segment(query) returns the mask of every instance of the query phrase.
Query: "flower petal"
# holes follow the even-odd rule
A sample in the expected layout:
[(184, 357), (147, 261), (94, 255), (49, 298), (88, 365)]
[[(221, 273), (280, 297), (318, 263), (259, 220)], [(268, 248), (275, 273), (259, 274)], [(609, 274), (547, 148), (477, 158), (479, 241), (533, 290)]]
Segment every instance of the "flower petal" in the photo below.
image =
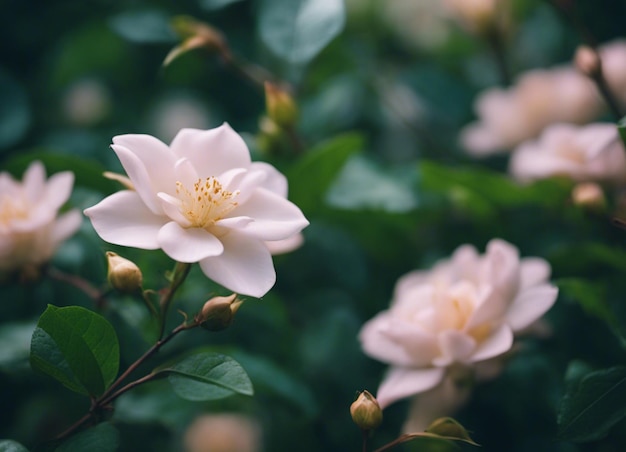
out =
[(477, 346), (476, 340), (467, 334), (456, 330), (448, 330), (440, 332), (437, 338), (442, 355), (433, 360), (433, 364), (440, 366), (446, 366), (454, 362), (467, 362)]
[(69, 171), (64, 171), (51, 176), (43, 188), (43, 193), (38, 194), (39, 198), (36, 210), (42, 209), (55, 211), (56, 212), (70, 197), (74, 181), (74, 174)]
[(420, 369), (401, 367), (392, 367), (387, 373), (378, 389), (376, 398), (382, 409), (396, 401), (431, 389), (441, 382), (445, 373), (445, 368), (428, 368)]
[(209, 130), (183, 129), (175, 136), (169, 148), (179, 157), (187, 157), (193, 164), (201, 178), (217, 176), (233, 168), (247, 168), (251, 163), (249, 150), (240, 135), (236, 132), (226, 122), (222, 126)]
[(264, 172), (266, 176), (261, 186), (279, 195), (284, 198), (286, 198), (288, 193), (288, 185), (287, 178), (273, 166), (265, 162), (253, 162), (250, 166), (250, 170)]
[(286, 239), (275, 241), (266, 241), (265, 243), (269, 250), (272, 255), (276, 255), (283, 254), (293, 251), (298, 248), (302, 245), (304, 241), (304, 237), (302, 233), (298, 233)]
[(65, 213), (57, 218), (53, 225), (51, 236), (51, 239), (54, 244), (55, 249), (57, 244), (61, 243), (74, 234), (79, 229), (82, 222), (82, 216), (79, 210), (75, 209)]
[(280, 240), (285, 239), (299, 232), (309, 224), (301, 211), (297, 206), (286, 199), (266, 189), (258, 188), (250, 197), (247, 202), (239, 206), (232, 212), (232, 216), (246, 216), (254, 219), (254, 221), (247, 225), (245, 229), (246, 233), (263, 240)]
[(153, 183), (151, 174), (142, 161), (130, 150), (122, 146), (112, 145), (112, 148), (117, 155), (132, 183), (136, 192), (140, 196), (147, 208), (156, 215), (162, 214), (160, 203), (157, 198), (156, 193), (164, 190), (158, 189)]
[(550, 266), (544, 259), (538, 258), (525, 258), (521, 260), (520, 269), (520, 290), (546, 282), (550, 276), (551, 270)]
[(22, 177), (22, 186), (27, 197), (32, 202), (37, 202), (43, 193), (45, 193), (46, 173), (44, 165), (39, 161), (33, 161), (28, 167)]
[(85, 210), (84, 214), (89, 217), (95, 230), (102, 239), (110, 243), (144, 249), (155, 249), (159, 248), (157, 237), (158, 232), (165, 222), (164, 217), (158, 216), (149, 210), (137, 192), (125, 190), (113, 194), (104, 199), (99, 203)]
[[(430, 364), (432, 356), (426, 356), (425, 360), (422, 354), (412, 355), (411, 352), (417, 350), (423, 345), (431, 346), (426, 337), (418, 331), (411, 331), (417, 329), (411, 325), (406, 325), (402, 328), (404, 322), (394, 321), (389, 311), (383, 311), (363, 325), (359, 333), (359, 337), (363, 350), (368, 356), (393, 365), (410, 367)], [(408, 333), (407, 337), (402, 335)]]
[(558, 295), (558, 288), (548, 284), (543, 284), (538, 286), (527, 289), (520, 293), (513, 302), (506, 315), (506, 321), (514, 332), (524, 328), (542, 316), (554, 303)]
[(198, 228), (184, 228), (173, 221), (166, 224), (159, 230), (157, 238), (160, 246), (167, 255), (179, 262), (194, 263), (206, 258), (219, 255), (224, 251), (224, 247), (218, 238), (204, 229)]
[(508, 351), (513, 346), (513, 334), (510, 327), (506, 324), (502, 324), (494, 331), (482, 342), (481, 342), (470, 360), (475, 361), (482, 361), (502, 354)]
[(200, 261), (200, 267), (207, 276), (221, 285), (239, 294), (260, 297), (269, 291), (275, 282), (276, 276), (271, 256), (263, 242), (236, 231), (231, 231), (220, 238), (224, 246), (224, 252), (219, 256), (206, 258)]

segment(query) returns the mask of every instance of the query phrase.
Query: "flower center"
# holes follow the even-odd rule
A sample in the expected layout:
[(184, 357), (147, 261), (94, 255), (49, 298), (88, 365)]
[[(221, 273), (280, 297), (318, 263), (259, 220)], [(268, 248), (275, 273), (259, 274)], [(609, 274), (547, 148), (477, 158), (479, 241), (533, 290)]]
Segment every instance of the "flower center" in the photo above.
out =
[(21, 198), (7, 195), (0, 196), (0, 225), (7, 226), (15, 220), (20, 220), (27, 219), (29, 215), (29, 210), (27, 205)]
[(214, 177), (210, 177), (203, 180), (201, 179), (194, 183), (191, 190), (186, 187), (179, 181), (176, 182), (176, 193), (181, 202), (180, 210), (185, 217), (191, 223), (190, 227), (207, 228), (213, 225), (235, 208), (239, 204), (234, 200), (239, 195), (240, 191), (231, 192), (224, 190), (220, 182)]

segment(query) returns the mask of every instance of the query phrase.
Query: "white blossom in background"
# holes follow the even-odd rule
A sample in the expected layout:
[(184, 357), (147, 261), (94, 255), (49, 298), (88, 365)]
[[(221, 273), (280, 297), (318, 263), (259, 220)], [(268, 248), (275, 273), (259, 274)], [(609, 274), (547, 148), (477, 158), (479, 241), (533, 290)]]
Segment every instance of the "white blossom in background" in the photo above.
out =
[(267, 242), (282, 242), (298, 234), (308, 223), (301, 210), (286, 198), (287, 179), (272, 166), (263, 162), (252, 162), (248, 148), (242, 138), (226, 124), (217, 128), (208, 130), (182, 129), (168, 146), (150, 135), (122, 135), (114, 138), (112, 147), (120, 160), (134, 189), (117, 192), (85, 211), (101, 239), (114, 244), (144, 249), (161, 249), (174, 260), (186, 263), (198, 262), (203, 272), (216, 282), (238, 294), (262, 297), (274, 284), (276, 276)]
[(414, 271), (399, 279), (390, 308), (381, 312), (363, 326), (359, 334), (363, 350), (367, 355), (391, 365), (375, 396), (383, 409), (395, 401), (432, 390), (444, 382), (449, 370), (459, 366), (470, 366), (502, 355), (511, 349), (515, 333), (527, 327), (542, 316), (556, 302), (557, 288), (548, 283), (550, 268), (545, 260), (538, 258), (520, 258), (517, 248), (505, 241), (494, 239), (488, 243), (485, 255), (479, 255), (474, 247), (467, 245), (459, 247), (449, 260), (440, 261), (431, 271)]
[(578, 182), (603, 182), (616, 184), (626, 182), (626, 154), (615, 124), (603, 123), (596, 123), (580, 127), (568, 124), (555, 124), (546, 129), (537, 140), (526, 142), (515, 149), (509, 163), (509, 172), (517, 179), (524, 182), (556, 176), (564, 176)]
[(63, 99), (63, 109), (66, 116), (72, 123), (83, 126), (89, 126), (97, 123), (107, 116), (111, 109), (111, 94), (105, 85), (101, 82), (95, 79), (81, 79), (70, 86), (67, 90)]
[(613, 94), (622, 105), (626, 106), (626, 40), (617, 40), (602, 45), (598, 48), (598, 52), (601, 58), (603, 74)]
[(75, 175), (69, 171), (57, 173), (47, 179), (45, 168), (41, 162), (33, 161), (25, 172), (21, 182), (16, 180), (9, 174), (5, 172), (0, 173), (0, 271), (5, 272), (24, 269), (28, 267), (39, 267), (51, 258), (61, 243), (75, 233), (80, 226), (82, 218), (78, 210), (72, 210), (59, 215), (59, 210), (70, 197)]
[(482, 92), (475, 102), (475, 109), (479, 120), (463, 128), (460, 139), (462, 146), (471, 154), (479, 156), (502, 152), (507, 152), (523, 142), (538, 136), (545, 127), (556, 122), (583, 124), (596, 118), (603, 110), (603, 103), (591, 81), (585, 76), (569, 66), (562, 66), (557, 68), (532, 70), (521, 75), (513, 86), (507, 89), (491, 88)]
[(196, 418), (184, 434), (184, 452), (261, 452), (261, 429), (257, 422), (246, 416), (235, 414), (206, 414)]

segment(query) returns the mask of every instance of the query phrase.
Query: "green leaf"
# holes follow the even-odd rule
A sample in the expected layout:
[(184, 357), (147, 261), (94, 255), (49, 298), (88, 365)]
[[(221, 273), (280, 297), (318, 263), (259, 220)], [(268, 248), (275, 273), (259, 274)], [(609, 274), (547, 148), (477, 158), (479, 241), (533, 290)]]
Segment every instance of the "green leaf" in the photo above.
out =
[(309, 151), (297, 165), (293, 167), (288, 174), (290, 194), (290, 199), (303, 210), (307, 215), (320, 208), (323, 204), (328, 190), (350, 156), (361, 150), (364, 145), (363, 137), (359, 134), (350, 133), (348, 134), (340, 135), (322, 143)]
[(619, 134), (625, 148), (626, 148), (626, 116), (625, 116), (620, 119), (620, 120), (617, 125)]
[(243, 0), (200, 0), (199, 5), (204, 9), (210, 11), (218, 10), (230, 5), (231, 4), (240, 2)]
[(599, 318), (612, 325), (616, 324), (611, 308), (607, 302), (606, 293), (606, 287), (596, 282), (592, 282), (578, 278), (563, 278), (555, 281), (561, 293), (566, 296), (576, 301), (586, 312)]
[(101, 395), (117, 376), (119, 364), (119, 345), (115, 331), (109, 322), (102, 316), (84, 308), (76, 306), (61, 308), (49, 305), (40, 318), (32, 337), (30, 358), (32, 367), (51, 376), (73, 391), (94, 396)]
[(109, 423), (101, 423), (96, 426), (72, 436), (55, 449), (55, 452), (114, 452), (118, 450), (119, 444), (119, 433), (115, 427)]
[(571, 378), (572, 382), (562, 400), (559, 408), (558, 419), (559, 431), (558, 435), (561, 439), (577, 442), (593, 441), (605, 436), (610, 428), (626, 416), (626, 367), (614, 367), (607, 369), (592, 372), (581, 378)]
[(344, 26), (345, 20), (345, 8), (342, 0), (264, 0), (262, 5), (259, 17), (260, 36), (264, 43), (277, 55), (294, 64), (304, 64), (312, 59), (335, 37), (340, 33)]
[(344, 166), (337, 179), (328, 192), (327, 200), (328, 204), (334, 207), (353, 210), (379, 210), (396, 213), (411, 211), (417, 206), (417, 200), (413, 191), (411, 174), (397, 172), (391, 172), (379, 167), (373, 162), (360, 155), (355, 155)]
[(144, 10), (140, 11), (128, 11), (117, 15), (112, 18), (109, 23), (112, 29), (118, 34), (129, 41), (139, 43), (172, 43), (176, 41), (176, 35), (169, 25), (170, 17), (165, 13), (158, 10)]
[(19, 443), (15, 441), (11, 440), (0, 440), (0, 452), (28, 452), (28, 449)]
[(7, 148), (18, 142), (26, 132), (31, 122), (31, 113), (26, 93), (19, 82), (4, 72), (0, 70), (0, 99), (3, 99), (0, 103), (0, 149)]
[(466, 167), (456, 168), (427, 161), (422, 161), (420, 165), (421, 185), (426, 190), (440, 193), (450, 198), (453, 202), (482, 215), (491, 214), (494, 209), (498, 207), (516, 206), (534, 204), (546, 206), (561, 205), (571, 192), (571, 181), (559, 179), (550, 179), (539, 181), (529, 185), (520, 185), (503, 174), (481, 168)]
[(245, 370), (232, 358), (222, 355), (206, 352), (190, 356), (171, 367), (157, 370), (157, 374), (166, 374), (175, 392), (184, 399), (194, 401), (201, 401), (221, 399), (237, 393), (247, 395), (253, 395), (252, 384)]

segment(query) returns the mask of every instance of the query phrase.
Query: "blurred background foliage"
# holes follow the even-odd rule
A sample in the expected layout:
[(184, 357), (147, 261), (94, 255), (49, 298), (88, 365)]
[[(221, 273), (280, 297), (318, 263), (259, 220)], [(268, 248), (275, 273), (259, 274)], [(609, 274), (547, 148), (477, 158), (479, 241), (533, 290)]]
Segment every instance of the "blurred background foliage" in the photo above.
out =
[[(505, 175), (506, 156), (471, 161), (456, 144), (460, 127), (473, 119), (472, 101), (479, 90), (500, 83), (497, 68), (487, 45), (451, 21), (429, 13), (427, 0), (417, 15), (399, 14), (401, 1), (358, 0), (318, 2), (333, 11), (324, 32), (294, 45), (272, 35), (271, 11), (290, 11), (290, 0), (79, 1), (3, 0), (0, 26), (0, 164), (18, 177), (33, 158), (42, 159), (50, 173), (70, 168), (77, 176), (71, 204), (85, 209), (119, 188), (99, 175), (105, 170), (122, 171), (108, 144), (117, 133), (148, 133), (168, 142), (181, 127), (210, 128), (227, 121), (246, 138), (255, 158), (272, 162), (290, 177), (290, 197), (310, 219), (302, 249), (274, 258), (279, 282), (265, 298), (245, 302), (230, 330), (218, 333), (196, 331), (176, 339), (158, 359), (201, 347), (231, 355), (248, 371), (257, 393), (251, 398), (239, 396), (207, 404), (179, 400), (164, 382), (151, 383), (118, 399), (111, 421), (120, 433), (120, 450), (181, 451), (184, 432), (199, 413), (235, 412), (246, 414), (261, 425), (263, 450), (334, 451), (360, 450), (360, 433), (349, 417), (349, 407), (359, 389), (376, 390), (386, 366), (364, 356), (356, 336), (363, 323), (388, 305), (396, 279), (414, 268), (426, 268), (465, 242), (481, 248), (494, 236), (515, 243), (523, 256), (540, 256), (550, 261), (561, 296), (547, 317), (552, 332), (545, 338), (528, 338), (498, 379), (478, 386), (469, 404), (456, 416), (485, 451), (621, 451), (626, 445), (623, 421), (603, 438), (581, 443), (557, 439), (557, 417), (570, 369), (590, 371), (623, 364), (626, 339), (626, 268), (625, 231), (613, 225), (610, 214), (586, 211), (570, 201), (571, 182), (555, 179), (520, 187)], [(27, 356), (33, 325), (48, 303), (96, 308), (83, 293), (59, 281), (42, 280), (25, 285), (6, 280), (0, 288), (0, 437), (15, 439), (30, 448), (64, 429), (87, 410), (86, 402), (46, 377), (30, 372)], [(179, 40), (168, 24), (177, 15), (191, 16), (221, 30), (235, 56), (259, 66), (292, 85), (300, 113), (297, 129), (303, 149), (272, 143), (259, 127), (266, 106), (263, 90), (233, 72), (215, 55), (199, 50), (186, 53), (165, 68), (162, 61)], [(505, 47), (511, 74), (568, 61), (582, 37), (546, 0), (515, 0), (515, 24)], [(112, 250), (140, 264), (148, 287), (161, 287), (172, 264), (160, 251), (144, 252), (105, 245), (85, 221), (80, 232), (63, 246), (52, 264), (100, 285), (105, 285), (105, 250)], [(101, 311), (119, 330), (123, 368), (150, 346), (148, 311), (131, 298), (111, 296)], [(626, 3), (609, 0), (571, 1), (598, 43), (623, 35)], [(194, 268), (175, 307), (191, 314), (219, 289)], [(372, 441), (381, 445), (397, 436), (408, 405), (400, 402), (386, 409), (384, 422)], [(400, 446), (398, 450), (421, 450), (418, 443)], [(315, 23), (315, 14), (301, 19)], [(624, 396), (614, 402), (626, 407)]]

